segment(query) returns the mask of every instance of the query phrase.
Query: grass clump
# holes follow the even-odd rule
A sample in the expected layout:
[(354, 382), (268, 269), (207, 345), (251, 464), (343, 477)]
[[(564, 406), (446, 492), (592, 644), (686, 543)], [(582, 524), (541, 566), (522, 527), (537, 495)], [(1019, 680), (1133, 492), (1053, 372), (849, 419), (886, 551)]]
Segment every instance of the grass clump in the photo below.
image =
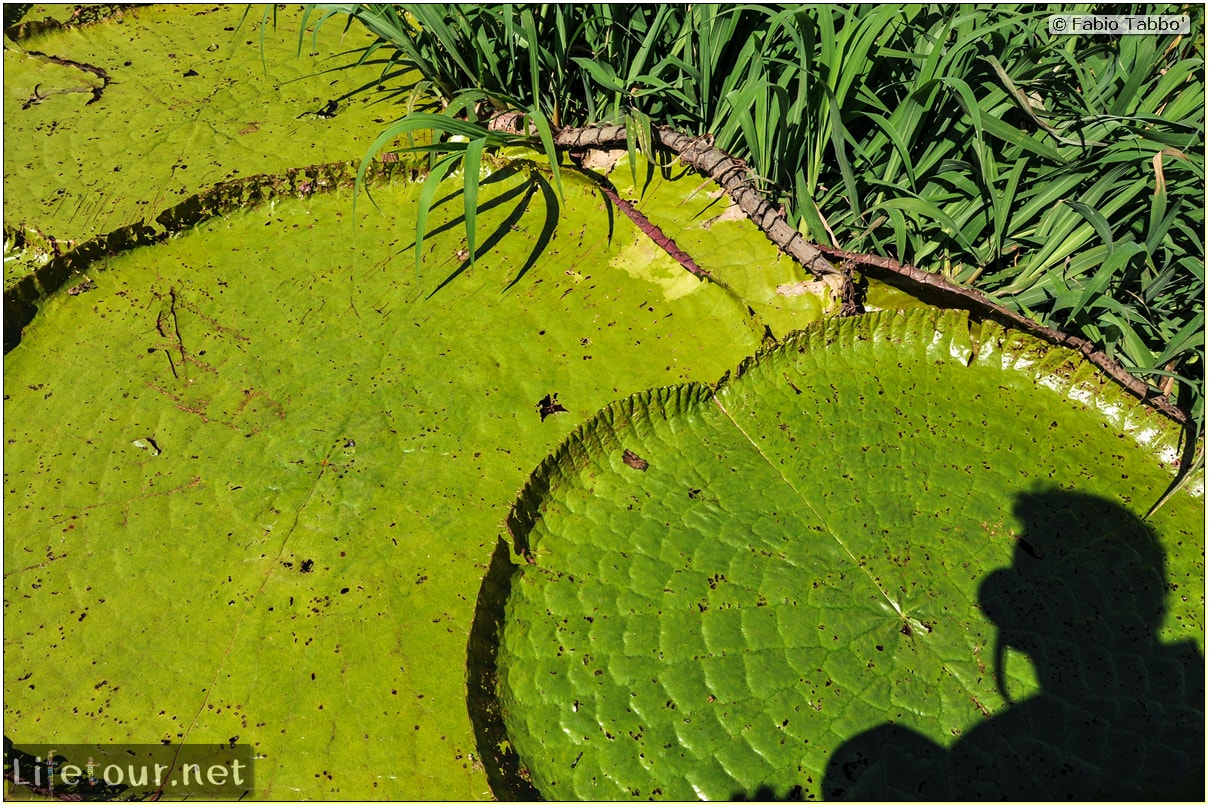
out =
[[(557, 173), (552, 133), (564, 127), (611, 123), (627, 125), (632, 147), (648, 148), (653, 124), (713, 137), (717, 146), (746, 161), (799, 230), (817, 242), (909, 263), (975, 288), (1053, 328), (1084, 335), (1203, 423), (1204, 339), (1205, 75), (1204, 7), (1139, 7), (1135, 13), (1188, 13), (1192, 35), (1058, 36), (1047, 33), (1048, 8), (946, 6), (769, 7), (749, 5), (349, 5), (323, 5), (319, 24), (339, 13), (364, 25), (378, 37), (361, 59), (419, 68), (430, 106), (409, 112), (381, 132), (366, 159), (397, 136), (430, 129), (445, 136), (418, 148), (432, 152), (435, 182), (464, 162), (468, 233), (472, 249), (478, 161), (484, 150), (521, 141), (545, 150)], [(494, 131), (489, 121), (507, 110), (525, 115), (521, 133)], [(1064, 14), (1104, 11), (1090, 5), (1062, 9)]]

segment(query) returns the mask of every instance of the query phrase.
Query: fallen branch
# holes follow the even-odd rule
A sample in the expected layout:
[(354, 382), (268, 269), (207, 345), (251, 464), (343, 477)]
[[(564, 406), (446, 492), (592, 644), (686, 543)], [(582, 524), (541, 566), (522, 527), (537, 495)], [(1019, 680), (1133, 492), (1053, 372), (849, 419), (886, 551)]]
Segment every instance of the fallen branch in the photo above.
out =
[[(854, 253), (810, 243), (788, 223), (783, 212), (767, 201), (751, 180), (745, 163), (714, 147), (710, 139), (690, 136), (665, 127), (652, 129), (653, 140), (677, 155), (679, 159), (717, 182), (743, 211), (772, 242), (817, 276), (842, 273), (825, 256), (841, 259), (846, 267), (858, 268), (871, 278), (905, 287), (913, 295), (941, 306), (966, 310), (977, 320), (988, 319), (1030, 334), (1049, 343), (1075, 350), (1133, 395), (1181, 425), (1188, 425), (1188, 415), (1170, 402), (1166, 395), (1137, 378), (1088, 340), (1044, 326), (991, 300), (978, 291), (957, 285), (938, 275), (880, 256)], [(627, 135), (624, 125), (563, 129), (554, 139), (555, 145), (566, 150), (602, 149), (624, 145)]]
[[(851, 261), (869, 277), (892, 284), (910, 285), (909, 291), (918, 296), (932, 297), (931, 301), (946, 307), (967, 310), (977, 319), (990, 319), (1004, 326), (1020, 330), (1053, 344), (1075, 350), (1132, 394), (1180, 424), (1187, 424), (1187, 415), (1169, 402), (1164, 394), (1131, 374), (1122, 366), (1088, 340), (1047, 327), (992, 301), (980, 292), (957, 285), (938, 275), (881, 256), (857, 254), (827, 247), (820, 247), (825, 254)], [(920, 285), (927, 290), (921, 295)]]
[(691, 256), (678, 246), (672, 238), (666, 235), (658, 225), (651, 221), (630, 201), (621, 197), (612, 183), (608, 178), (588, 169), (583, 166), (580, 152), (572, 152), (571, 157), (582, 173), (590, 177), (600, 188), (605, 197), (624, 214), (649, 238), (666, 252), (689, 272), (703, 279), (712, 279), (711, 275), (700, 267)]
[[(765, 199), (750, 178), (750, 171), (745, 163), (714, 147), (708, 138), (692, 137), (665, 127), (652, 129), (653, 139), (678, 156), (680, 160), (717, 182), (743, 211), (775, 245), (817, 276), (841, 273), (822, 254), (817, 246), (808, 242), (786, 220), (783, 212)], [(554, 137), (556, 147), (569, 150), (602, 149), (626, 144), (625, 126), (605, 126), (563, 130)]]

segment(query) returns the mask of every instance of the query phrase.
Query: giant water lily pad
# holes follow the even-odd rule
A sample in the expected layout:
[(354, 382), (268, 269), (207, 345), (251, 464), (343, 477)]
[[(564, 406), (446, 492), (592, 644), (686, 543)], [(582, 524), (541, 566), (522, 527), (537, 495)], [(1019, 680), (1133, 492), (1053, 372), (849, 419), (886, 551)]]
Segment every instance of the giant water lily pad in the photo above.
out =
[[(261, 27), (263, 10), (245, 6), (141, 6), (121, 10), (99, 23), (43, 32), (16, 42), (5, 39), (5, 230), (19, 230), (32, 248), (4, 265), (6, 289), (50, 256), (52, 250), (141, 221), (150, 223), (164, 210), (221, 181), (362, 156), (368, 134), (396, 115), (390, 103), (408, 90), (415, 76), (400, 69), (382, 73), (382, 63), (357, 66), (355, 49), (374, 41), (362, 28), (329, 25), (300, 42), (301, 8), (281, 8)], [(34, 8), (26, 19), (40, 20), (48, 10)], [(318, 115), (334, 102), (330, 115)]]
[[(24, 742), (240, 743), (256, 750), (255, 798), (465, 798), (488, 797), (465, 704), (465, 647), (481, 576), (510, 505), (532, 466), (580, 422), (613, 398), (653, 385), (714, 377), (761, 343), (740, 305), (707, 282), (676, 297), (609, 264), (641, 234), (625, 220), (616, 222), (611, 243), (594, 187), (568, 177), (557, 221), (524, 162), (485, 175), (479, 199), (480, 253), (473, 268), (466, 259), (458, 178), (442, 188), (418, 277), (411, 253), (418, 185), (380, 185), (354, 222), (348, 193), (286, 197), (218, 216), (163, 243), (100, 260), (88, 270), (91, 291), (72, 285), (48, 297), (5, 363), (5, 731), (18, 747)], [(543, 417), (547, 396), (561, 409)]]
[(1204, 541), (1202, 487), (1179, 493), (1146, 524), (1139, 519), (1171, 484), (1180, 432), (1068, 352), (955, 312), (915, 311), (829, 321), (746, 363), (715, 388), (693, 385), (651, 390), (612, 404), (578, 429), (535, 473), (509, 521), (522, 561), (513, 574), (498, 637), (498, 710), (519, 760), (517, 776), (550, 798), (912, 797), (1133, 796), (1198, 793), (1203, 773)]

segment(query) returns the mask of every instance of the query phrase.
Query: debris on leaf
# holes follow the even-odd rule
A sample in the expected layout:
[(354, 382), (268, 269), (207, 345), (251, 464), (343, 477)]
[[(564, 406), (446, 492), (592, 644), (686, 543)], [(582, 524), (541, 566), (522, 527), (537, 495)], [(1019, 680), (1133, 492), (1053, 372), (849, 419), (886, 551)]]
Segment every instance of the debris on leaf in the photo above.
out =
[(705, 229), (710, 229), (716, 224), (729, 221), (737, 221), (744, 220), (748, 217), (738, 204), (730, 204), (722, 213), (701, 223), (701, 227)]
[(569, 411), (559, 403), (557, 393), (545, 395), (537, 404), (537, 408), (543, 422), (549, 415)]
[(836, 294), (842, 289), (843, 277), (838, 275), (828, 275), (817, 281), (809, 281), (805, 280), (797, 282), (778, 285), (776, 290), (779, 295), (787, 297), (799, 296), (808, 294), (820, 297), (824, 297), (827, 293)]
[(75, 296), (95, 289), (95, 284), (89, 277), (84, 277), (82, 281), (68, 290), (69, 295)]
[(627, 449), (623, 455), (623, 461), (627, 466), (640, 471), (645, 471), (649, 468), (649, 463), (635, 453)]
[(778, 295), (784, 297), (812, 296), (818, 299), (821, 303), (825, 313), (837, 312), (842, 304), (845, 278), (841, 275), (828, 275), (817, 281), (803, 281), (781, 284), (776, 289)]
[(153, 456), (159, 456), (162, 452), (155, 440), (151, 436), (144, 439), (136, 439), (131, 444), (135, 447), (148, 451)]
[(589, 169), (596, 170), (603, 174), (609, 174), (620, 160), (628, 152), (624, 149), (588, 149), (582, 160), (582, 167)]

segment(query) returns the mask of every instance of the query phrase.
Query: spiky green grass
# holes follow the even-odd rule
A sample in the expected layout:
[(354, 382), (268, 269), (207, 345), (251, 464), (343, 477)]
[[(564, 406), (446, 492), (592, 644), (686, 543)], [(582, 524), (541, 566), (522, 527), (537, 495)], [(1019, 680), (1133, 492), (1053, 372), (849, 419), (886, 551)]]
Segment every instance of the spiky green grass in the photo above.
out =
[[(437, 174), (465, 161), (468, 231), (474, 232), (474, 163), (484, 149), (526, 139), (553, 158), (550, 130), (606, 121), (629, 126), (631, 150), (648, 147), (653, 123), (713, 136), (718, 146), (745, 160), (801, 230), (816, 241), (917, 265), (978, 289), (1052, 327), (1084, 335), (1203, 422), (1204, 338), (1204, 9), (1200, 6), (1138, 8), (1137, 13), (1189, 13), (1194, 33), (1184, 36), (1051, 36), (1046, 29), (1051, 10), (1032, 7), (888, 6), (770, 8), (747, 5), (324, 5), (320, 23), (337, 14), (360, 22), (380, 38), (364, 55), (384, 53), (384, 70), (403, 62), (421, 69), (433, 108), (404, 116), (381, 133), (370, 154), (398, 135), (429, 128), (442, 136), (432, 149)], [(505, 109), (523, 112), (532, 126), (510, 136), (488, 130), (487, 121)], [(1061, 9), (1065, 13), (1094, 13), (1089, 5)]]

